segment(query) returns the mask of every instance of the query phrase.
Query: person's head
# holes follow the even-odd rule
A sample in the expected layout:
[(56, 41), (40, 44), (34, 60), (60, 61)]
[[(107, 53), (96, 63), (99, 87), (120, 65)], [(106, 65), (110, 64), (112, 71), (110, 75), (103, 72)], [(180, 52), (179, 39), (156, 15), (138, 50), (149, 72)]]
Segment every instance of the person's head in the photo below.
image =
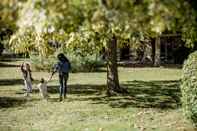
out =
[(28, 70), (30, 70), (30, 64), (29, 63), (25, 63), (25, 68)]
[(41, 78), (40, 82), (43, 83), (45, 82), (44, 78)]
[(30, 71), (30, 64), (26, 62), (25, 61), (22, 65), (22, 67), (23, 69), (28, 71), (29, 69)]
[(64, 61), (68, 61), (68, 60), (64, 54), (63, 53), (59, 53), (57, 56), (58, 60), (64, 62)]

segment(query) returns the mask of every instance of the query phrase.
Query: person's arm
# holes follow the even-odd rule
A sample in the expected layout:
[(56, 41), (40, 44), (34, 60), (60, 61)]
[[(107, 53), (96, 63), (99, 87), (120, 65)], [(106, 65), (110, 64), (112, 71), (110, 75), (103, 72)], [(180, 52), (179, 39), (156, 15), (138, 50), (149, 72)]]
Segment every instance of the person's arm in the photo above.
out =
[(72, 67), (71, 66), (70, 60), (69, 62), (68, 60), (69, 70), (70, 71)]
[(24, 61), (20, 66), (20, 69), (23, 73), (24, 71)]
[(34, 81), (34, 79), (33, 79), (31, 71), (30, 72), (30, 77), (31, 81)]
[(24, 68), (24, 62), (23, 62), (20, 67), (20, 69), (22, 73), (24, 79), (28, 78), (27, 77), (27, 73), (25, 69)]
[(50, 76), (50, 77), (47, 81), (47, 83), (51, 80), (53, 76), (56, 72), (53, 71), (51, 75)]
[(55, 71), (53, 71), (51, 75), (51, 79), (56, 72), (57, 71)]
[(52, 70), (53, 70), (51, 75), (48, 81), (50, 81), (55, 73), (57, 72), (58, 68), (58, 64), (55, 64)]

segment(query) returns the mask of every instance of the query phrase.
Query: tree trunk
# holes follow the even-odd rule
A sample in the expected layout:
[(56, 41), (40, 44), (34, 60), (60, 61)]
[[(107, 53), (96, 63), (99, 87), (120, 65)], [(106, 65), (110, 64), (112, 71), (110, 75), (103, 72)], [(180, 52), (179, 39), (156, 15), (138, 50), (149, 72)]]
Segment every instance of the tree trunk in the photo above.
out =
[(121, 91), (121, 89), (119, 83), (118, 71), (117, 60), (117, 40), (115, 36), (114, 35), (110, 42), (108, 42), (107, 47), (107, 51), (106, 49), (107, 53), (107, 94), (110, 95), (114, 92), (116, 92), (120, 93)]
[(144, 43), (144, 52), (143, 57), (141, 61), (141, 63), (151, 63), (151, 65), (153, 61), (152, 56), (152, 49), (153, 51), (151, 43)]
[(154, 62), (154, 66), (158, 67), (158, 65), (159, 67), (161, 63), (160, 62), (160, 51), (161, 53), (160, 48), (161, 44), (160, 43), (160, 37), (157, 37), (155, 40), (155, 51)]

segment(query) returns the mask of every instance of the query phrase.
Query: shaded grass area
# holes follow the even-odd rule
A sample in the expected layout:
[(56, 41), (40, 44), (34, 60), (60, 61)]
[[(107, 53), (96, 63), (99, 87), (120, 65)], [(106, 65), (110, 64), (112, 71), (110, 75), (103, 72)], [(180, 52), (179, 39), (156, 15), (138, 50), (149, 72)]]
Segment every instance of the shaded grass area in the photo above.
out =
[(23, 84), (23, 82), (24, 84), (23, 79), (0, 79), (0, 86), (12, 85), (16, 85)]
[(128, 81), (129, 84), (128, 84), (130, 88), (129, 89), (130, 95), (136, 102), (133, 104), (137, 106), (135, 107), (152, 108), (159, 108), (163, 109), (168, 108), (176, 108), (180, 106), (180, 100), (181, 94), (179, 86), (179, 81), (177, 80), (173, 80), (171, 81), (132, 81)]
[(0, 97), (0, 108), (4, 108), (15, 107), (20, 106), (25, 103), (27, 102), (26, 99), (19, 97), (21, 98), (13, 97)]
[(7, 108), (11, 108), (22, 107), (28, 102), (31, 102), (41, 100), (38, 98), (29, 99), (22, 97), (0, 97), (0, 108), (5, 108), (3, 109)]
[[(129, 92), (129, 94), (120, 96), (118, 97), (112, 97), (102, 96), (103, 92), (105, 92), (105, 89), (106, 85), (78, 85), (80, 84), (73, 85), (69, 85), (69, 94), (79, 95), (82, 96), (86, 96), (91, 95), (91, 97), (79, 98), (74, 100), (83, 101), (92, 100), (94, 104), (110, 104), (111, 107), (118, 108), (134, 107), (145, 108), (157, 108), (164, 109), (169, 108), (174, 109), (180, 106), (180, 99), (181, 93), (179, 87), (179, 82), (178, 80), (176, 81), (148, 81), (150, 82), (142, 81), (130, 81), (126, 82), (129, 84), (123, 84), (123, 86), (127, 88)], [(48, 91), (51, 93), (58, 93), (58, 86), (49, 86)]]
[[(127, 87), (129, 94), (125, 95), (111, 97), (103, 96), (105, 89), (106, 85), (92, 85), (88, 84), (84, 85), (77, 84), (73, 85), (73, 84), (68, 86), (68, 90), (69, 94), (81, 96), (86, 96), (85, 98), (81, 98), (81, 97), (73, 99), (71, 100), (74, 101), (84, 101), (91, 100), (93, 104), (108, 104), (112, 107), (117, 108), (136, 107), (143, 108), (158, 108), (162, 109), (169, 108), (174, 109), (180, 106), (180, 97), (181, 95), (179, 87), (179, 82), (178, 80), (176, 81), (148, 81), (150, 82), (142, 81), (128, 81), (128, 84), (123, 84), (124, 87)], [(25, 100), (18, 98), (0, 97), (0, 103), (2, 106), (9, 107), (4, 103), (11, 103), (12, 106), (15, 102), (17, 105), (23, 102), (25, 102)], [(23, 82), (23, 80), (19, 79), (17, 80), (0, 80), (0, 86), (12, 85), (16, 85), (24, 83)], [(51, 94), (58, 94), (59, 90), (59, 86), (57, 85), (49, 85), (48, 88), (48, 92)], [(38, 89), (34, 89), (33, 92), (34, 94), (39, 93)], [(16, 92), (16, 94), (23, 94), (23, 92)]]
[[(82, 73), (75, 73), (70, 75), (68, 86), (68, 98), (63, 102), (58, 102), (58, 97), (59, 87), (57, 77), (54, 77), (53, 80), (48, 83), (48, 90), (50, 98), (46, 101), (41, 99), (38, 89), (34, 87), (37, 83), (35, 81), (33, 92), (30, 97), (24, 97), (23, 83), (20, 72), (18, 72), (17, 66), (9, 67), (0, 67), (1, 74), (0, 77), (0, 128), (4, 131), (8, 130), (11, 131), (20, 131), (24, 130), (33, 131), (44, 131), (42, 130), (52, 131), (129, 131), (194, 131), (191, 123), (184, 119), (181, 110), (181, 106), (180, 99), (181, 95), (179, 87), (180, 69), (172, 68), (174, 69), (152, 68), (119, 68), (121, 86), (128, 89), (129, 94), (109, 97), (105, 96), (105, 88), (106, 90), (105, 80), (106, 72)], [(43, 72), (33, 72), (33, 77), (38, 80), (42, 77), (48, 78), (49, 73)], [(18, 65), (21, 62), (8, 61), (8, 64)]]
[(12, 67), (19, 67), (19, 65), (9, 64), (4, 63), (6, 62), (0, 62), (0, 67), (7, 67), (5, 68)]

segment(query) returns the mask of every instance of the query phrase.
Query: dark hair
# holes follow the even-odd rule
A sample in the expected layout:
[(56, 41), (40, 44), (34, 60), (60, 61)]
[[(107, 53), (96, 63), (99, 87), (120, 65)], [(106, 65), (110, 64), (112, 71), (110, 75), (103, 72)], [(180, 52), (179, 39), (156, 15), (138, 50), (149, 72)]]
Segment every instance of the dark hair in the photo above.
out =
[(44, 83), (45, 79), (44, 81), (44, 78), (41, 78), (40, 82), (43, 83)]
[(61, 53), (57, 55), (58, 60), (62, 62), (68, 62), (68, 60), (66, 56), (62, 53)]

